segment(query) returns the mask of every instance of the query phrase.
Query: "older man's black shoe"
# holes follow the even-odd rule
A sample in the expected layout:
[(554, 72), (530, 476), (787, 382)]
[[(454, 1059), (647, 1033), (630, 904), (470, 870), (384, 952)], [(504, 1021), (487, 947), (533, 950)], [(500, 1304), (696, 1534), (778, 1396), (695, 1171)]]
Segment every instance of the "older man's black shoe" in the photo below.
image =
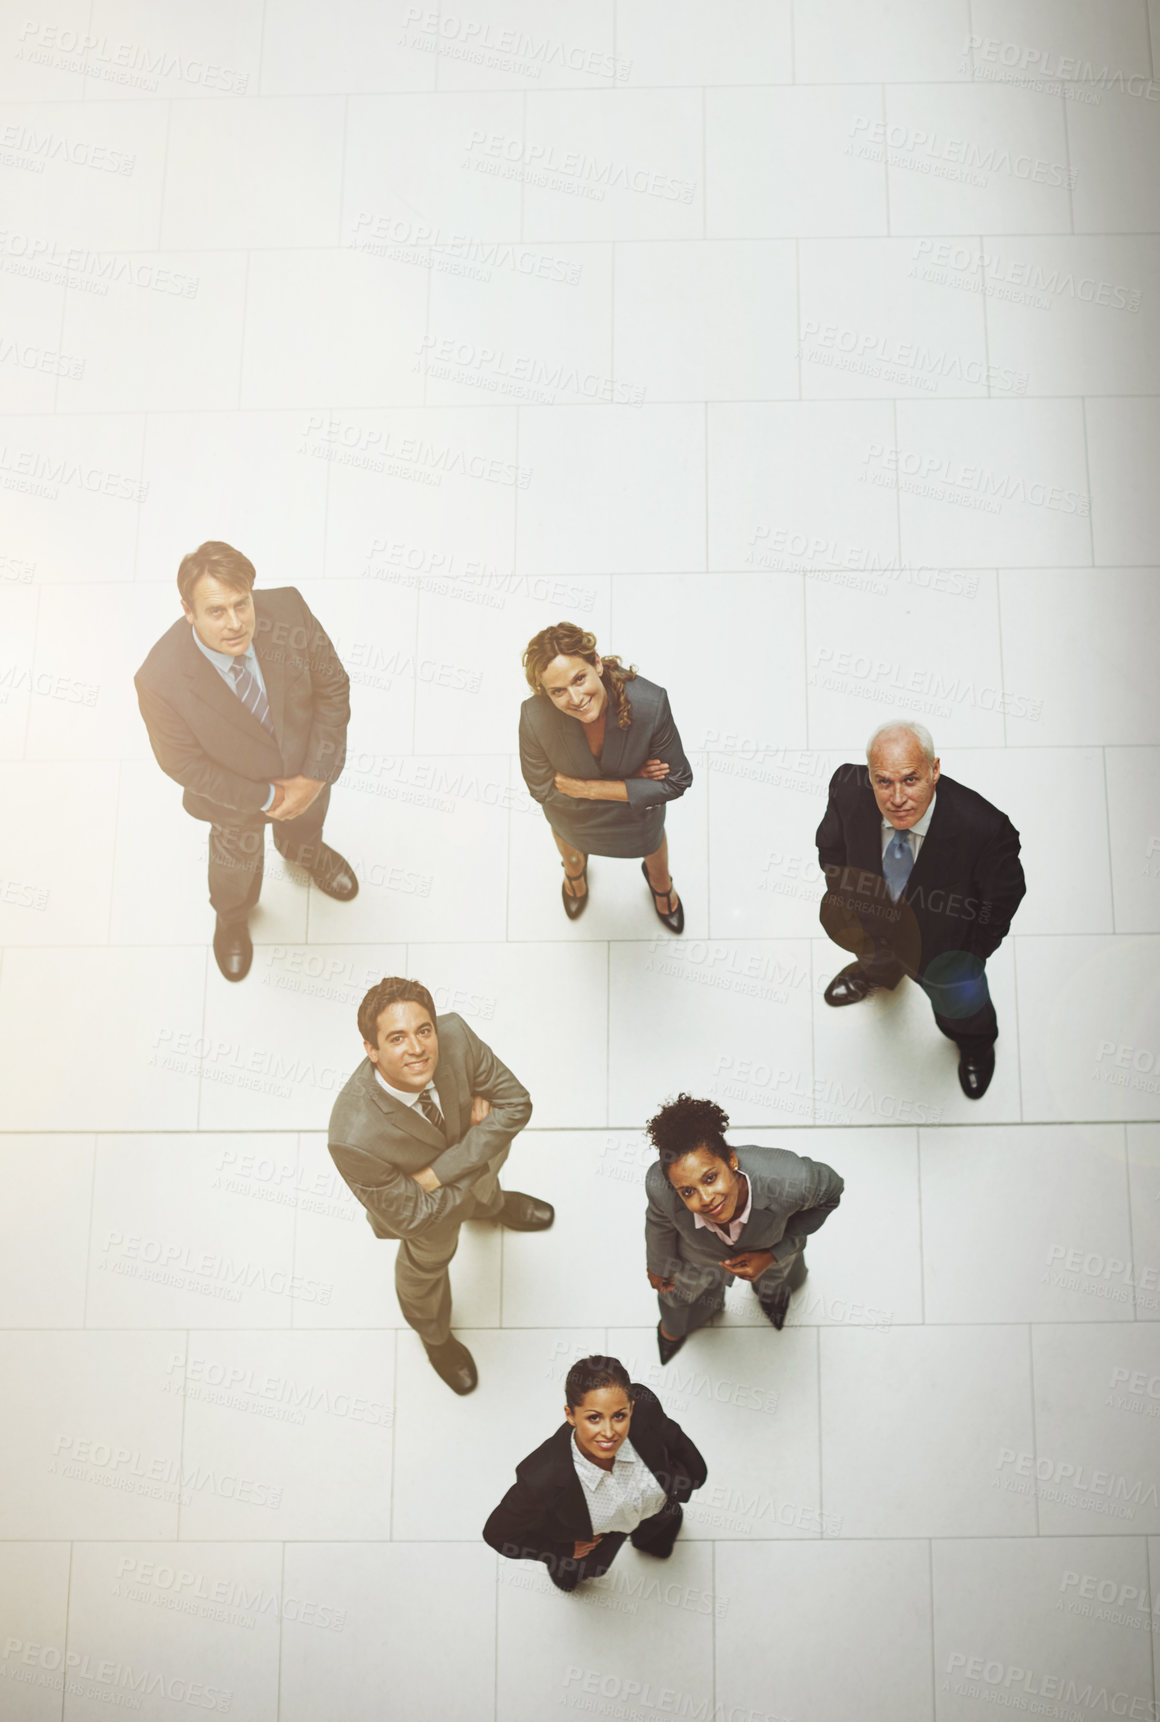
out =
[(962, 1052), (958, 1069), (960, 1086), (967, 1097), (976, 1100), (982, 1098), (989, 1086), (995, 1070), (995, 1056), (993, 1048), (989, 1048), (984, 1052)]
[(232, 982), (242, 981), (250, 970), (253, 954), (252, 942), (245, 922), (223, 923), (219, 916), (216, 923), (213, 941), (213, 950), (218, 967), (225, 979)]
[(504, 1193), (504, 1203), (496, 1218), (499, 1224), (507, 1229), (528, 1232), (548, 1229), (553, 1223), (555, 1210), (550, 1203), (519, 1192), (510, 1191)]
[(856, 963), (842, 970), (833, 978), (825, 990), (824, 999), (828, 1005), (838, 1007), (860, 1002), (876, 989), (874, 984)]
[(457, 1394), (463, 1396), (473, 1391), (479, 1381), (473, 1357), (466, 1347), (452, 1335), (447, 1341), (438, 1346), (425, 1346), (429, 1360), (438, 1375)]
[(317, 888), (331, 898), (341, 901), (349, 901), (357, 895), (359, 887), (357, 878), (348, 862), (328, 845), (322, 844), (318, 859), (310, 869), (310, 875)]

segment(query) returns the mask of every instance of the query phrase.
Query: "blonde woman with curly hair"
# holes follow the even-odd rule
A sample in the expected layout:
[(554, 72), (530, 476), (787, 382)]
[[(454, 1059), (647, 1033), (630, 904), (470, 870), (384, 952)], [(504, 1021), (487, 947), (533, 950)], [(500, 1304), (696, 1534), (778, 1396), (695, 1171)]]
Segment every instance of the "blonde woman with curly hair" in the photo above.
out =
[(520, 767), (531, 795), (541, 804), (560, 852), (565, 876), (561, 890), (567, 918), (577, 920), (588, 902), (587, 866), (588, 856), (640, 857), (658, 918), (676, 934), (684, 929), (684, 911), (670, 875), (664, 824), (666, 803), (681, 796), (693, 780), (665, 691), (613, 656), (599, 654), (593, 633), (563, 621), (536, 634), (523, 653), (523, 665), (532, 694), (520, 710)]

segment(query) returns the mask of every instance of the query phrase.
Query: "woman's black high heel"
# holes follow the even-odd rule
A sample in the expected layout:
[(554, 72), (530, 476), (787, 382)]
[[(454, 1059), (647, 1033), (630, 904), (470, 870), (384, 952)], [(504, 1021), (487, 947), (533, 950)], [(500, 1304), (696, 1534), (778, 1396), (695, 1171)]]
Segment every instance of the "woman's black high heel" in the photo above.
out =
[(569, 875), (564, 866), (565, 880), (561, 887), (563, 904), (566, 916), (571, 922), (579, 919), (587, 905), (590, 893), (587, 888), (583, 896), (577, 897), (568, 891), (567, 886), (569, 880), (584, 880), (587, 887), (587, 858), (579, 874)]
[(684, 916), (683, 903), (678, 899), (675, 910), (670, 907), (667, 912), (662, 912), (659, 906), (659, 900), (664, 899), (671, 905), (672, 899), (676, 894), (672, 887), (671, 874), (669, 892), (656, 892), (651, 885), (648, 875), (646, 862), (642, 861), (642, 871), (654, 900), (654, 909), (659, 919), (673, 932), (679, 934), (684, 930)]

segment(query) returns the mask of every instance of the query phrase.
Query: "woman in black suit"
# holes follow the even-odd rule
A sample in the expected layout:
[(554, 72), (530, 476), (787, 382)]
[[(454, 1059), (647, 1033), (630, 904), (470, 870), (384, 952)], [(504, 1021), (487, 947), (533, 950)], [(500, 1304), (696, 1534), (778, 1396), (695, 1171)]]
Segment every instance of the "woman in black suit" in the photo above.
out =
[(543, 1561), (556, 1587), (572, 1592), (580, 1581), (606, 1573), (627, 1536), (639, 1551), (664, 1559), (671, 1554), (682, 1520), (682, 1503), (706, 1481), (707, 1469), (700, 1453), (677, 1424), (666, 1416), (651, 1389), (631, 1381), (619, 1360), (591, 1355), (573, 1365), (566, 1379), (565, 1424), (516, 1467), (517, 1480), (487, 1520), (483, 1538), (505, 1558)]
[(597, 654), (595, 636), (567, 621), (541, 631), (529, 642), (522, 659), (532, 695), (520, 709), (520, 761), (525, 782), (551, 825), (564, 867), (563, 905), (569, 920), (578, 919), (588, 901), (587, 856), (640, 857), (658, 917), (675, 933), (683, 931), (684, 913), (669, 871), (667, 841), (664, 833), (665, 803), (681, 796), (693, 781), (665, 692), (614, 657)]

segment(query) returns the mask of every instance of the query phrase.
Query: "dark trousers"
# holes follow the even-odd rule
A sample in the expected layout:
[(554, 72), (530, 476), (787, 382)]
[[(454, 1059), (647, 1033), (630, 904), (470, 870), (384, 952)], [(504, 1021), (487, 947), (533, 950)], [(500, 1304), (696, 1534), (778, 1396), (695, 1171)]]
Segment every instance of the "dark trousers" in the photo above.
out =
[[(930, 999), (937, 1028), (965, 1053), (981, 1053), (993, 1045), (998, 1036), (997, 1017), (990, 995), (983, 960), (961, 952), (942, 957), (927, 972), (910, 975)], [(881, 946), (859, 959), (859, 967), (874, 984), (893, 990), (909, 971), (887, 946)]]
[[(905, 975), (915, 981), (930, 998), (937, 1028), (967, 1053), (981, 1053), (994, 1044), (998, 1034), (997, 1019), (987, 984), (984, 960), (965, 951), (946, 952), (922, 966), (918, 924), (912, 912), (900, 905), (896, 923), (885, 937), (881, 929), (893, 914), (882, 915), (876, 924), (863, 918), (849, 894), (832, 892), (823, 899), (820, 920), (829, 938), (855, 956), (859, 970), (874, 984), (892, 991)], [(879, 902), (878, 911), (892, 906)]]
[(638, 1550), (659, 1558), (667, 1558), (671, 1553), (683, 1519), (682, 1507), (671, 1499), (658, 1513), (642, 1521), (632, 1533), (605, 1533), (592, 1551), (581, 1559), (567, 1558), (548, 1568), (552, 1582), (560, 1589), (571, 1593), (581, 1581), (601, 1576), (608, 1570), (627, 1537)]
[(209, 842), (209, 893), (211, 905), (224, 924), (244, 922), (259, 900), (264, 864), (265, 827), (272, 824), (275, 849), (286, 859), (309, 870), (317, 860), (322, 844), (322, 828), (328, 807), (330, 790), (327, 784), (304, 813), (289, 821), (272, 820), (262, 813), (227, 822), (211, 822)]

